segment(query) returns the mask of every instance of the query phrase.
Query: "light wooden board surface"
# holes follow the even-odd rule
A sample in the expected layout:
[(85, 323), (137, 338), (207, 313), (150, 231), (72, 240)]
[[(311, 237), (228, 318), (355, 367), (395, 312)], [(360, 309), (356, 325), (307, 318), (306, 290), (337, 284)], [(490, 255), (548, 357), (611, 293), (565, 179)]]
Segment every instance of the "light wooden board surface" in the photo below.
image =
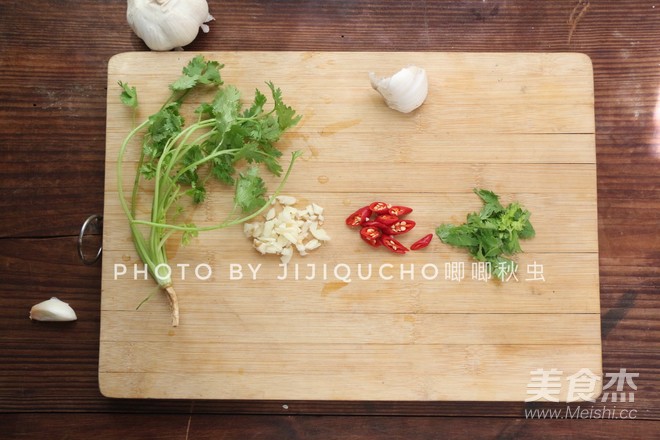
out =
[[(285, 280), (278, 259), (259, 255), (237, 227), (203, 234), (188, 247), (171, 246), (171, 262), (181, 309), (181, 326), (172, 329), (166, 297), (158, 293), (137, 311), (136, 306), (155, 289), (153, 280), (144, 280), (117, 197), (116, 158), (122, 140), (132, 127), (131, 112), (118, 103), (119, 79), (137, 87), (140, 99), (139, 121), (156, 111), (168, 94), (167, 85), (175, 80), (194, 53), (121, 53), (109, 62), (103, 274), (99, 371), (100, 388), (106, 396), (132, 398), (407, 400), (494, 400), (521, 401), (543, 393), (562, 400), (599, 395), (602, 382), (600, 323), (595, 149), (592, 68), (589, 59), (581, 54), (222, 52), (204, 54), (226, 65), (221, 74), (226, 84), (236, 85), (247, 100), (269, 80), (282, 89), (285, 101), (304, 116), (300, 124), (280, 141), (283, 151), (304, 151), (283, 193), (324, 206), (330, 242), (305, 257), (294, 256)], [(409, 243), (445, 222), (463, 222), (467, 213), (481, 208), (473, 187), (487, 188), (501, 195), (503, 203), (518, 200), (530, 210), (538, 236), (522, 243), (517, 279), (502, 282), (473, 280), (471, 261), (465, 253), (435, 240), (426, 250), (400, 256), (366, 246), (343, 219), (357, 208), (376, 199), (413, 207), (417, 228), (401, 239)], [(388, 109), (369, 84), (368, 71), (389, 75), (409, 63), (422, 66), (428, 71), (430, 86), (427, 102), (407, 116)], [(193, 216), (198, 225), (223, 220), (230, 193), (219, 188)], [(449, 265), (465, 264), (464, 279), (447, 279)], [(127, 157), (126, 189), (138, 154), (134, 148)], [(593, 374), (587, 391), (575, 393), (586, 372)], [(559, 381), (539, 385), (540, 370)]]

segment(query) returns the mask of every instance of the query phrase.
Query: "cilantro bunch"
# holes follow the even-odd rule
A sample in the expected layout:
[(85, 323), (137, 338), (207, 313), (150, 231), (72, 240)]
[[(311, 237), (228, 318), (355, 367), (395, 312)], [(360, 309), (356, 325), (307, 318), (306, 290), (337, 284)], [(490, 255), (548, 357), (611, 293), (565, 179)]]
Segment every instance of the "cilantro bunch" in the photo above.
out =
[[(178, 324), (178, 305), (169, 272), (166, 242), (176, 232), (182, 232), (182, 240), (185, 245), (200, 232), (228, 227), (248, 220), (260, 214), (268, 205), (268, 201), (277, 195), (286, 181), (299, 152), (293, 153), (287, 169), (278, 187), (269, 200), (266, 196), (267, 188), (260, 174), (259, 164), (278, 177), (284, 171), (280, 163), (281, 151), (274, 145), (285, 131), (297, 124), (301, 117), (290, 107), (283, 103), (281, 91), (270, 82), (266, 83), (273, 101), (272, 109), (266, 110), (267, 97), (257, 89), (250, 107), (243, 108), (238, 88), (223, 83), (219, 72), (224, 66), (214, 61), (207, 61), (201, 55), (194, 58), (183, 68), (182, 76), (169, 86), (171, 95), (159, 110), (135, 127), (126, 137), (121, 145), (117, 165), (118, 189), (121, 206), (128, 219), (136, 250), (152, 276), (167, 293), (172, 307), (173, 326)], [(210, 179), (217, 180), (234, 189), (234, 207), (222, 223), (201, 227), (181, 221), (185, 209), (181, 199), (189, 198), (194, 206), (203, 202), (207, 195), (207, 184)], [(140, 156), (131, 194), (128, 198), (123, 189), (124, 155), (131, 141), (140, 137)], [(198, 106), (195, 110), (196, 120), (188, 125), (181, 113), (182, 104), (194, 89), (210, 89), (215, 92), (213, 99)], [(137, 206), (143, 182), (150, 183), (151, 209), (148, 219), (137, 219)], [(119, 81), (122, 91), (119, 99), (134, 110), (139, 106), (136, 88)], [(237, 170), (237, 163), (248, 163), (248, 169)]]
[(466, 223), (461, 225), (443, 224), (436, 229), (436, 233), (442, 242), (453, 246), (466, 248), (472, 257), (479, 261), (488, 263), (492, 274), (501, 279), (515, 270), (515, 263), (510, 257), (522, 251), (519, 240), (535, 237), (535, 231), (530, 221), (531, 213), (522, 207), (518, 202), (514, 202), (505, 207), (499, 202), (499, 196), (490, 191), (481, 189), (473, 190), (482, 200), (484, 204), (480, 212), (474, 212), (467, 215)]

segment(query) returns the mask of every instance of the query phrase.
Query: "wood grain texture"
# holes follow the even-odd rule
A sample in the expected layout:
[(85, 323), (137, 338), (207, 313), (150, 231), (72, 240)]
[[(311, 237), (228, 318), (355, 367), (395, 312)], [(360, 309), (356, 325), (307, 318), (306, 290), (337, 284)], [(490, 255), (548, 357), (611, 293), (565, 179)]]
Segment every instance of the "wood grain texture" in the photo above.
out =
[[(205, 56), (224, 64), (223, 80), (246, 94), (263, 83), (262, 71), (283, 91), (286, 102), (304, 115), (300, 124), (279, 142), (284, 150), (291, 149), (291, 137), (304, 154), (287, 183), (285, 193), (325, 207), (325, 228), (333, 240), (306, 258), (294, 257), (285, 280), (277, 258), (259, 258), (238, 227), (203, 234), (190, 246), (176, 250), (170, 264), (207, 264), (212, 273), (203, 281), (172, 275), (180, 300), (182, 319), (178, 329), (169, 329), (166, 298), (157, 294), (137, 312), (135, 306), (155, 288), (130, 274), (117, 275), (117, 267), (139, 263), (118, 201), (117, 156), (124, 137), (132, 128), (132, 114), (116, 100), (119, 80), (137, 88), (141, 103), (135, 118), (140, 121), (158, 109), (169, 93), (167, 86), (193, 55), (128, 53), (115, 56), (109, 64), (102, 317), (99, 374), (102, 393), (110, 397), (325, 400), (526, 400), (533, 369), (554, 368), (565, 373), (562, 382), (584, 368), (601, 377), (596, 190), (592, 66), (583, 54), (306, 52), (212, 52)], [(343, 222), (346, 215), (376, 199), (412, 206), (419, 236), (433, 231), (440, 222), (460, 223), (467, 212), (478, 210), (481, 202), (472, 192), (474, 187), (489, 188), (502, 196), (504, 204), (517, 199), (531, 210), (537, 234), (518, 261), (521, 268), (542, 264), (544, 278), (532, 282), (522, 269), (519, 282), (437, 282), (439, 267), (459, 260), (470, 269), (470, 262), (459, 252), (437, 242), (423, 252), (400, 258), (368, 248)], [(430, 77), (429, 96), (421, 108), (406, 116), (388, 109), (367, 82), (369, 71), (393, 72), (408, 64), (423, 65)], [(189, 219), (200, 226), (220, 223), (231, 205), (231, 193), (216, 185), (204, 206)], [(508, 144), (528, 142), (542, 135), (547, 149), (559, 153), (547, 162)], [(132, 144), (125, 155), (123, 192), (134, 178), (138, 149)], [(498, 163), (485, 163), (481, 151), (488, 150), (492, 134), (499, 135), (500, 142)], [(259, 276), (234, 278), (232, 267), (260, 266)], [(399, 136), (388, 161), (377, 152), (383, 143), (390, 144), (390, 134)], [(461, 141), (467, 138), (482, 148), (464, 150)], [(419, 269), (431, 266), (435, 272), (432, 278)], [(354, 271), (369, 262), (367, 275)], [(195, 108), (203, 98), (196, 95), (190, 108)], [(562, 399), (574, 399), (563, 386)], [(464, 330), (467, 324), (475, 331), (470, 337)], [(565, 149), (567, 138), (577, 142)], [(305, 273), (294, 275), (300, 265)]]
[(162, 440), (187, 438), (216, 440), (219, 436), (228, 439), (263, 439), (284, 438), (293, 440), (314, 438), (351, 440), (375, 438), (396, 440), (415, 439), (437, 439), (440, 432), (454, 439), (499, 438), (547, 439), (550, 431), (554, 437), (567, 438), (574, 435), (576, 424), (590, 427), (583, 437), (595, 440), (607, 440), (613, 438), (642, 438), (658, 429), (660, 422), (636, 420), (602, 421), (593, 424), (586, 421), (556, 420), (536, 420), (532, 423), (520, 418), (491, 418), (485, 423), (476, 424), (473, 417), (375, 417), (330, 415), (326, 416), (278, 416), (222, 415), (102, 414), (19, 414), (15, 415), (0, 415), (0, 420), (11, 438), (27, 438), (36, 436), (57, 425), (63, 438), (75, 440), (93, 437), (101, 440), (121, 438), (129, 440), (148, 438)]
[[(286, 411), (278, 401), (118, 401), (103, 398), (98, 391), (97, 375), (101, 266), (84, 267), (77, 261), (74, 236), (86, 216), (103, 209), (107, 60), (116, 53), (146, 48), (125, 25), (125, 1), (75, 1), (41, 2), (8, 0), (0, 3), (0, 97), (0, 188), (0, 257), (0, 364), (12, 366), (0, 371), (0, 411), (38, 414), (3, 414), (2, 426), (9, 426), (9, 436), (18, 437), (25, 433), (67, 433), (70, 438), (90, 438), (86, 426), (95, 426), (93, 435), (103, 438), (147, 438), (178, 438), (177, 422), (187, 426), (188, 420), (170, 417), (139, 416), (134, 413), (203, 413), (274, 414), (270, 416), (213, 416), (194, 418), (188, 438), (246, 437), (264, 432), (266, 437), (314, 436), (351, 438), (402, 437), (435, 438), (439, 431), (455, 437), (547, 438), (553, 436), (592, 438), (652, 438), (658, 430), (657, 423), (642, 420), (660, 418), (659, 314), (660, 264), (658, 225), (660, 189), (657, 117), (659, 45), (658, 5), (652, 0), (593, 1), (574, 31), (569, 45), (569, 16), (578, 1), (570, 0), (547, 2), (461, 0), (440, 2), (334, 1), (321, 3), (295, 0), (209, 1), (215, 18), (209, 34), (201, 35), (188, 49), (192, 51), (233, 50), (449, 51), (584, 52), (594, 64), (603, 371), (615, 372), (624, 367), (640, 373), (636, 402), (616, 405), (638, 411), (636, 420), (572, 420), (540, 422), (523, 419), (523, 406), (515, 403), (459, 402), (289, 402)], [(54, 293), (71, 301), (82, 319), (71, 328), (36, 325), (26, 319), (30, 305)], [(304, 418), (305, 429), (292, 414), (379, 414), (386, 417)], [(104, 412), (113, 414), (72, 414), (81, 412)], [(45, 415), (53, 411), (70, 413)], [(132, 425), (130, 433), (121, 428)]]

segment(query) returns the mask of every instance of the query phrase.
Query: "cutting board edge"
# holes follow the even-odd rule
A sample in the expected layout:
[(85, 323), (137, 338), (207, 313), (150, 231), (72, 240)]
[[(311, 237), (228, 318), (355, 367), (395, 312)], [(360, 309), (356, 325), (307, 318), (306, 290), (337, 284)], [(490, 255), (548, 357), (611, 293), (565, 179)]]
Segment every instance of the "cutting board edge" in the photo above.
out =
[[(109, 61), (109, 70), (111, 64), (113, 67), (118, 63), (124, 62), (125, 58), (130, 59), (129, 55), (148, 56), (163, 56), (152, 52), (124, 52), (113, 56)], [(101, 377), (102, 373), (99, 370), (99, 384), (102, 394), (108, 397), (124, 398), (133, 398), (139, 396), (129, 395), (112, 395), (107, 389), (107, 385)], [(576, 52), (528, 52), (534, 54), (570, 54), (571, 56), (580, 55), (587, 58), (592, 73), (593, 71), (593, 66), (590, 59), (587, 55)], [(310, 51), (280, 51), (283, 53), (295, 53), (299, 54), (306, 53), (346, 53), (344, 52)], [(527, 54), (527, 52), (483, 52), (483, 53), (493, 57), (499, 54)], [(246, 53), (243, 51), (205, 51), (198, 53), (205, 54), (232, 53)], [(466, 53), (472, 55), (480, 55), (482, 52), (432, 52), (433, 53), (442, 53), (453, 54)], [(183, 53), (169, 53), (169, 56), (191, 56), (195, 53), (189, 52)], [(413, 52), (396, 52), (402, 54), (423, 54), (431, 52), (421, 52), (411, 51)], [(250, 51), (249, 53), (255, 54), (262, 53), (272, 53), (272, 51)], [(601, 358), (600, 368), (602, 369), (602, 340), (599, 346)], [(361, 52), (364, 53), (374, 53), (378, 54), (387, 53), (391, 53), (388, 51), (380, 51), (376, 52)], [(108, 91), (108, 99), (110, 99), (111, 94), (109, 86)], [(591, 94), (593, 98), (593, 77), (592, 84)], [(157, 396), (145, 398), (162, 398)], [(513, 399), (509, 401), (521, 401), (518, 399)], [(465, 401), (460, 398), (455, 401)], [(363, 400), (357, 398), (352, 400)], [(181, 397), (185, 399), (191, 397)], [(401, 399), (404, 400), (413, 400), (411, 399)]]

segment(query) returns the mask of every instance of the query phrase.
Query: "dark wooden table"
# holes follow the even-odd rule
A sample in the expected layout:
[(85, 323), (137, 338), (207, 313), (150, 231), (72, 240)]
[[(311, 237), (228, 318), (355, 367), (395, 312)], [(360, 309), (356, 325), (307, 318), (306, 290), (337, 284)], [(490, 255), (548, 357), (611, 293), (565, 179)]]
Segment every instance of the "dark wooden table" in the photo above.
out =
[[(590, 55), (594, 65), (597, 143), (600, 268), (604, 373), (634, 373), (634, 401), (571, 404), (570, 418), (526, 419), (526, 409), (559, 409), (565, 417), (566, 404), (531, 405), (496, 402), (376, 402), (171, 401), (111, 400), (100, 395), (97, 380), (101, 265), (84, 266), (77, 256), (76, 241), (81, 224), (89, 215), (103, 211), (107, 60), (116, 53), (147, 49), (125, 24), (126, 1), (57, 0), (48, 2), (4, 0), (0, 3), (0, 372), (0, 438), (127, 439), (314, 438), (659, 438), (660, 421), (660, 2), (648, 0), (466, 1), (325, 1), (211, 0), (211, 32), (200, 37), (185, 50), (494, 51), (582, 52)], [(79, 321), (58, 326), (31, 322), (27, 313), (33, 304), (55, 295), (74, 305)], [(574, 415), (577, 406), (590, 411)]]

